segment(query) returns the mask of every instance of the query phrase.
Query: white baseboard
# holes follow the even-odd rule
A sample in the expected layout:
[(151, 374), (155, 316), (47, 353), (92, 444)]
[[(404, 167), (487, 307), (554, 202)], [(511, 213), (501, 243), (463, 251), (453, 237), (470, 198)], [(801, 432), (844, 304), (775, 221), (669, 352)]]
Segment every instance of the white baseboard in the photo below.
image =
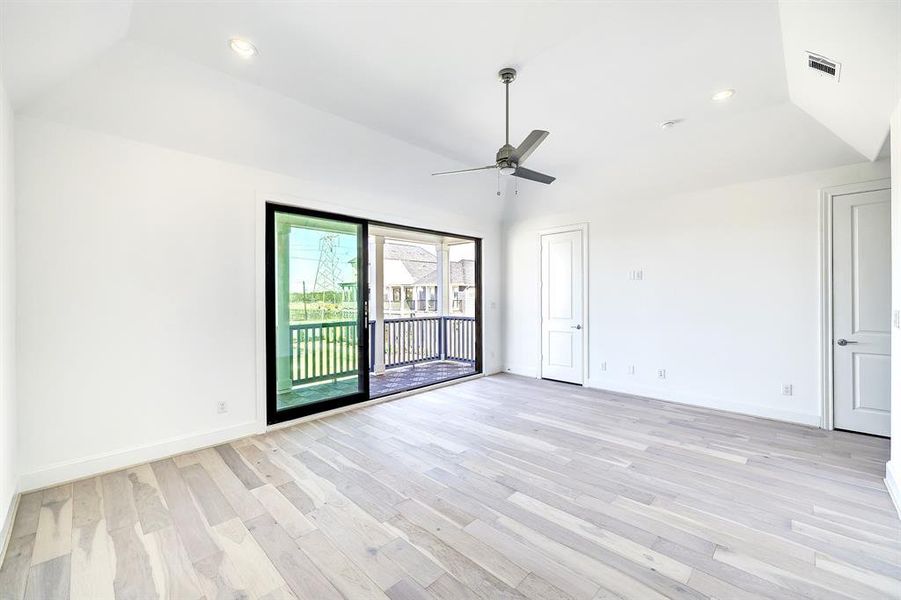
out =
[(16, 487), (10, 500), (0, 531), (0, 566), (4, 563), (6, 554), (11, 537), (12, 527), (14, 521), (14, 517), (17, 511), (18, 505), (21, 495), (19, 492), (20, 486), (17, 481)]
[(109, 472), (182, 453), (220, 444), (264, 431), (258, 422), (251, 421), (221, 429), (181, 436), (155, 443), (57, 463), (20, 475), (19, 488), (23, 493)]
[(899, 516), (901, 519), (901, 465), (896, 461), (890, 461), (886, 463), (886, 471), (885, 484)]
[(627, 385), (614, 381), (589, 379), (585, 387), (619, 393), (640, 396), (662, 401), (713, 409), (745, 415), (771, 419), (817, 427), (820, 427), (820, 415), (816, 415), (776, 409), (770, 407), (730, 401), (688, 392), (673, 390), (651, 386), (631, 384)]
[(539, 378), (539, 372), (532, 366), (510, 364), (504, 367), (502, 372), (533, 378)]

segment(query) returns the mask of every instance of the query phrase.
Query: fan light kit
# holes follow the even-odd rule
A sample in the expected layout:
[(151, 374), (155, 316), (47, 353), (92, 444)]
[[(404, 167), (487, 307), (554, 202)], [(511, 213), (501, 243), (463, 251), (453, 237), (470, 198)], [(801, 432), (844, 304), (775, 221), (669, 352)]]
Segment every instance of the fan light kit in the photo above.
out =
[(715, 102), (722, 102), (731, 98), (735, 93), (735, 89), (725, 89), (715, 93), (711, 98)]
[(476, 168), (435, 173), (431, 175), (447, 175), (480, 171), (496, 169), (500, 174), (513, 176), (546, 184), (552, 183), (555, 179), (551, 176), (524, 168), (521, 166), (550, 133), (542, 130), (534, 130), (525, 138), (519, 146), (514, 148), (509, 142), (509, 86), (516, 78), (516, 70), (512, 68), (504, 68), (499, 71), (498, 76), (505, 87), (506, 109), (505, 132), (505, 144), (497, 151), (495, 164)]
[(229, 47), (237, 54), (243, 58), (250, 58), (258, 53), (257, 49), (253, 44), (246, 40), (239, 38), (233, 38), (229, 40)]

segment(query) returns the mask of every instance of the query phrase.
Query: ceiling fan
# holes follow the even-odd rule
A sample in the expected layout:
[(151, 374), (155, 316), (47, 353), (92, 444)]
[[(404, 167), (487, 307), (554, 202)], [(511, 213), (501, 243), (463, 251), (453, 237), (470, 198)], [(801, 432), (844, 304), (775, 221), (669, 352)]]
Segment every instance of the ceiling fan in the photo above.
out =
[(495, 164), (477, 168), (433, 173), (432, 176), (447, 175), (497, 169), (501, 174), (513, 176), (546, 184), (552, 183), (556, 178), (520, 166), (549, 135), (549, 131), (533, 130), (516, 149), (509, 142), (509, 85), (516, 79), (516, 70), (512, 68), (504, 68), (499, 71), (498, 75), (501, 82), (505, 85), (506, 105), (506, 130), (505, 144), (497, 151)]

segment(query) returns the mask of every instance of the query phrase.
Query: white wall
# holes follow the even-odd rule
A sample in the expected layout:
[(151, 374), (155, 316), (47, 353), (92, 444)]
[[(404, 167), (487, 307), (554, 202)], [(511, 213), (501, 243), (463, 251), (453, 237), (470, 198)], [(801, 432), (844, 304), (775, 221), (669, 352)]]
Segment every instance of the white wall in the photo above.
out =
[[(886, 484), (901, 516), (901, 329), (895, 326), (892, 330), (891, 367), (892, 378), (891, 389), (891, 434), (891, 460), (886, 466)], [(901, 103), (900, 101), (891, 119), (892, 221), (892, 303), (893, 311), (901, 311)]]
[(0, 81), (0, 547), (5, 539), (4, 521), (17, 490), (17, 430), (15, 368), (15, 213), (14, 190), (13, 114), (2, 81)]
[[(506, 226), (506, 369), (533, 377), (539, 374), (538, 231), (543, 228), (589, 221), (589, 386), (816, 425), (820, 422), (819, 359), (819, 188), (889, 176), (887, 160), (670, 196), (636, 197), (560, 185), (523, 201), (516, 220)], [(564, 203), (568, 211), (551, 216), (538, 216)], [(643, 269), (643, 281), (629, 281), (629, 271)], [(793, 396), (782, 396), (782, 383), (793, 384)], [(666, 369), (666, 380), (657, 379), (657, 369)], [(627, 375), (628, 365), (636, 365), (636, 375)]]
[[(371, 185), (364, 172), (345, 179), (301, 179), (34, 118), (17, 119), (17, 148), (20, 449), (23, 488), (31, 488), (260, 430), (263, 422), (262, 390), (261, 198), (268, 193), (309, 206), (484, 237), (485, 325), (485, 371), (499, 370), (500, 317), (492, 304), (500, 301), (500, 227), (498, 221), (456, 210), (448, 197), (421, 198), (403, 191), (403, 181), (395, 179), (392, 187)], [(228, 414), (217, 415), (215, 403), (223, 399), (230, 405)]]

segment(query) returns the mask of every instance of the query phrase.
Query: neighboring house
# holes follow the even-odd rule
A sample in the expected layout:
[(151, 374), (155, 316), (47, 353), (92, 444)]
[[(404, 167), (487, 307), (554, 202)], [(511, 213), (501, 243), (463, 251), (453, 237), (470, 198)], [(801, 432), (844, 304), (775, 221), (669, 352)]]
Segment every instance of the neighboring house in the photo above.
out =
[[(386, 242), (384, 248), (384, 313), (386, 318), (397, 318), (432, 313), (437, 314), (438, 304), (437, 257), (423, 246)], [(448, 314), (474, 317), (475, 301), (475, 265), (473, 260), (463, 259), (450, 262), (449, 282), (450, 286)], [(355, 283), (346, 283), (342, 285), (345, 303), (356, 303)]]

